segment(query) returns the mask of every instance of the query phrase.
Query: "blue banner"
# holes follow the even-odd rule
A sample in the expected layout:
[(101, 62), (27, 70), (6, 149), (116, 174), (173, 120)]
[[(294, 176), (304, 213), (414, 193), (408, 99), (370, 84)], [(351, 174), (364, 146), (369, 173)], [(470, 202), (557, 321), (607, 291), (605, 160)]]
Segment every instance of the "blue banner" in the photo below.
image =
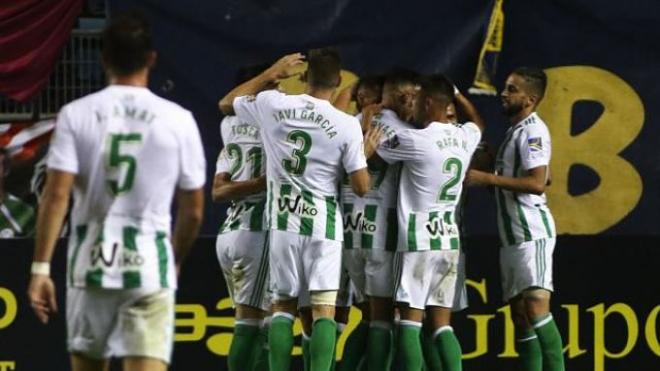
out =
[[(340, 46), (347, 76), (382, 73), (394, 66), (408, 67), (423, 73), (444, 72), (464, 91), (473, 86), (499, 88), (510, 71), (519, 65), (535, 65), (545, 69), (551, 81), (539, 113), (548, 124), (553, 138), (552, 185), (548, 190), (549, 202), (561, 234), (613, 234), (638, 235), (659, 234), (655, 221), (660, 217), (659, 152), (654, 146), (660, 131), (657, 123), (659, 106), (652, 103), (660, 98), (656, 76), (660, 46), (660, 4), (652, 0), (643, 0), (627, 3), (580, 0), (562, 1), (539, 0), (534, 2), (482, 0), (388, 1), (358, 0), (199, 1), (184, 5), (174, 0), (111, 0), (111, 12), (137, 8), (145, 12), (153, 23), (159, 59), (152, 81), (152, 88), (159, 94), (176, 101), (194, 112), (202, 130), (209, 164), (209, 176), (213, 175), (212, 165), (221, 147), (218, 125), (221, 119), (216, 103), (234, 84), (234, 77), (239, 67), (268, 61), (286, 53), (326, 45)], [(467, 219), (469, 232), (479, 235), (496, 233), (494, 202), (488, 191), (476, 191), (468, 208)], [(485, 137), (494, 147), (499, 144), (508, 125), (500, 110), (497, 96), (472, 96), (490, 125)], [(211, 205), (207, 209), (206, 233), (214, 233), (223, 217), (224, 208)]]

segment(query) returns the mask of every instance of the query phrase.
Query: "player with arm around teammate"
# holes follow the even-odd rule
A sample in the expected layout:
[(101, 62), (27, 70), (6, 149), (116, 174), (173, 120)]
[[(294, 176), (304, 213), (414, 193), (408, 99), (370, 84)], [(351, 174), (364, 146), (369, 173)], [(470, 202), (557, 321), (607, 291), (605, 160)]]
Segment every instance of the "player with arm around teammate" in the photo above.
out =
[(267, 205), (270, 229), (270, 267), (271, 287), (274, 296), (272, 307), (273, 314), (269, 336), (271, 370), (289, 370), (293, 337), (292, 328), (300, 298), (302, 306), (311, 306), (313, 321), (310, 344), (311, 364), (312, 369), (329, 370), (333, 362), (332, 358), (336, 337), (336, 325), (333, 318), (341, 264), (341, 243), (343, 235), (338, 195), (338, 187), (343, 170), (349, 173), (357, 194), (364, 194), (368, 190), (369, 176), (366, 167), (366, 157), (373, 152), (378, 131), (364, 143), (358, 120), (332, 107), (329, 101), (340, 81), (340, 61), (336, 51), (327, 48), (311, 50), (307, 56), (308, 66), (306, 73), (307, 88), (305, 94), (288, 95), (275, 91), (261, 91), (269, 82), (291, 76), (291, 68), (302, 62), (302, 55), (297, 53), (283, 57), (264, 73), (234, 89), (221, 100), (220, 107), (224, 114), (236, 113), (241, 118), (259, 123), (268, 161), (267, 168)]
[(450, 123), (447, 117), (447, 106), (452, 102), (454, 94), (452, 84), (442, 76), (436, 75), (425, 79), (415, 102), (415, 121), (423, 128), (403, 131), (378, 149), (378, 155), (389, 164), (402, 162), (397, 205), (398, 233), (398, 250), (395, 265), (395, 298), (401, 314), (398, 347), (407, 370), (421, 370), (423, 363), (420, 335), (424, 314), (433, 330), (433, 340), (445, 371), (461, 370), (461, 349), (450, 325), (451, 310), (454, 300), (457, 269), (460, 251), (460, 235), (458, 226), (455, 221), (455, 210), (461, 194), (463, 180), (473, 153), (481, 137), (482, 126), (469, 122), (460, 126)]

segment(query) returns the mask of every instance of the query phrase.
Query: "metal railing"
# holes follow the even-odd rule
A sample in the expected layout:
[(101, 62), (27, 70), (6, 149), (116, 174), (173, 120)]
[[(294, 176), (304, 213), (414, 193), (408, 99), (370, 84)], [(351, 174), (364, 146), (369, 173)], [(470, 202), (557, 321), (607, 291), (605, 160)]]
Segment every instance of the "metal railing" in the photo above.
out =
[(105, 77), (101, 63), (101, 30), (73, 30), (69, 41), (65, 47), (52, 73), (46, 86), (32, 101), (24, 103), (18, 103), (6, 97), (0, 96), (0, 122), (40, 120), (54, 117), (63, 105), (81, 97), (101, 89), (105, 86)]

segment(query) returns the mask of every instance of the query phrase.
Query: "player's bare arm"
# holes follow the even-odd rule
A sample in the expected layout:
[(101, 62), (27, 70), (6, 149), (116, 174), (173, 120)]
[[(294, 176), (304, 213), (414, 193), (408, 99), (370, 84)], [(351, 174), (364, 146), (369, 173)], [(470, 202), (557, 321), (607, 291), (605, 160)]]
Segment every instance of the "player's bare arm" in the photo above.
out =
[(545, 192), (546, 182), (546, 176), (547, 166), (540, 166), (529, 170), (527, 176), (517, 177), (502, 176), (477, 170), (469, 170), (466, 179), (466, 184), (470, 186), (493, 186), (514, 192), (525, 193), (540, 195)]
[(203, 219), (204, 197), (203, 188), (192, 190), (178, 190), (176, 195), (177, 201), (177, 213), (172, 240), (177, 270), (177, 275), (182, 263), (188, 254), (198, 234)]
[(292, 53), (281, 58), (270, 67), (259, 75), (252, 79), (236, 87), (221, 99), (218, 104), (221, 112), (226, 115), (234, 115), (233, 101), (237, 97), (247, 95), (253, 95), (259, 92), (267, 89), (279, 80), (293, 76), (297, 74), (296, 67), (303, 63), (304, 57), (301, 53)]
[(463, 115), (467, 121), (471, 121), (475, 123), (479, 128), (483, 132), (486, 128), (486, 123), (481, 116), (476, 108), (470, 100), (459, 91), (455, 96), (455, 102), (457, 107)]
[[(71, 191), (75, 177), (72, 173), (49, 169), (38, 214), (37, 221), (36, 246), (33, 261), (38, 266), (46, 267), (50, 264), (68, 207)], [(34, 267), (28, 290), (28, 296), (32, 307), (39, 320), (43, 323), (47, 323), (51, 315), (57, 312), (54, 284), (47, 271), (36, 273)]]
[(232, 181), (229, 173), (224, 172), (216, 175), (214, 178), (212, 192), (212, 198), (214, 202), (223, 202), (242, 198), (251, 195), (259, 193), (266, 190), (266, 177), (262, 176), (244, 181)]

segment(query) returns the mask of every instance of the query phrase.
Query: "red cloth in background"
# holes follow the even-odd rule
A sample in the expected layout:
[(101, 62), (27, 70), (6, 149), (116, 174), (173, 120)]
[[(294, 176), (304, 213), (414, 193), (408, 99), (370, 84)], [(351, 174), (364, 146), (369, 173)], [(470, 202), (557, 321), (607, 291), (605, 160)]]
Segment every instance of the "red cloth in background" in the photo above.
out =
[(0, 7), (0, 93), (20, 102), (24, 102), (28, 100), (41, 90), (47, 82), (62, 48), (68, 40), (72, 28), (77, 17), (82, 10), (83, 0), (14, 0), (12, 1), (3, 1)]

